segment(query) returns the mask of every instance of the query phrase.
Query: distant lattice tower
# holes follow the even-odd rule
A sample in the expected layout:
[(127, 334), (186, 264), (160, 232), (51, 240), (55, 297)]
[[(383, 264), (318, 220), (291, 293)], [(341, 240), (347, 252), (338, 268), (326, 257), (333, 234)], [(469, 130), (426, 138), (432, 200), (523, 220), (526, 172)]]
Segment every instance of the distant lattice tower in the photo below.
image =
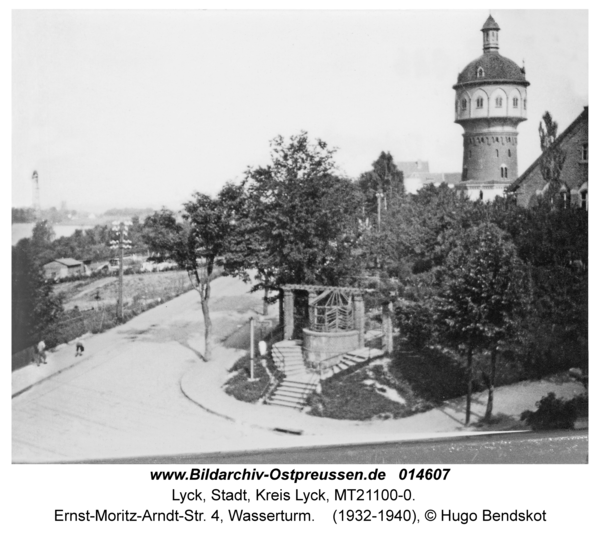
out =
[(36, 219), (40, 219), (41, 215), (40, 195), (39, 184), (39, 179), (37, 171), (34, 170), (32, 177), (33, 197), (32, 201)]
[(463, 171), (462, 175), (463, 187), (468, 190), (473, 189), (482, 199), (484, 188), (496, 188), (503, 183), (510, 183), (518, 177), (517, 142), (518, 135), (517, 128), (519, 123), (526, 120), (527, 108), (527, 82), (524, 68), (499, 54), (499, 26), (490, 14), (481, 31), (483, 31), (483, 55), (467, 65), (459, 75), (457, 83), (452, 87), (456, 90), (455, 107), (455, 122), (463, 126)]

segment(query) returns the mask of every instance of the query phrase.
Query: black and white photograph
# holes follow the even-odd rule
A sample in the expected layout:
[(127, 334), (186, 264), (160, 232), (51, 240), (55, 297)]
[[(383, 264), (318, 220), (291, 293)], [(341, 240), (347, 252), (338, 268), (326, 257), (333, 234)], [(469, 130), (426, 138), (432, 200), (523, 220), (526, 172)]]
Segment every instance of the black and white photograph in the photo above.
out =
[(582, 9), (387, 10), (17, 9), (11, 12), (12, 336), (11, 464), (142, 464), (337, 465), (588, 464), (588, 446), (588, 214), (589, 11)]

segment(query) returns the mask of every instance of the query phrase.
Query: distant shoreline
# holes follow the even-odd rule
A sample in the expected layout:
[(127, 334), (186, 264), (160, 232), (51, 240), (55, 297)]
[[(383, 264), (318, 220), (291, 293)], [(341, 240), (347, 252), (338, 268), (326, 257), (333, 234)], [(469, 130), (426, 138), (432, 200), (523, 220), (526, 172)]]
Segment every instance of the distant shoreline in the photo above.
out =
[[(106, 224), (100, 221), (99, 221), (92, 224), (79, 224), (71, 222), (67, 224), (56, 224), (52, 225), (55, 234), (55, 238), (70, 236), (78, 229), (84, 230), (93, 228), (96, 224)], [(14, 246), (22, 239), (31, 237), (35, 223), (12, 223), (11, 227), (12, 235), (12, 245)]]

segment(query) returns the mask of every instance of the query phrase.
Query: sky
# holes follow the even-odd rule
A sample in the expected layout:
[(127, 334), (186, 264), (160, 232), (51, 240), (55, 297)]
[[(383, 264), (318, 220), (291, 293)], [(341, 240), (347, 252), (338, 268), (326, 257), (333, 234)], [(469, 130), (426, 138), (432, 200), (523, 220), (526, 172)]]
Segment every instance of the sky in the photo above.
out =
[[(269, 141), (278, 135), (289, 136), (304, 131), (338, 149), (336, 159), (342, 172), (353, 178), (368, 170), (381, 151), (390, 151), (397, 161), (428, 160), (431, 172), (460, 172), (462, 165), (462, 128), (454, 122), (454, 85), (459, 72), (482, 53), (482, 27), (490, 10), (412, 11), (297, 11), (33, 10), (12, 12), (12, 206), (32, 206), (32, 172), (38, 170), (42, 209), (66, 203), (68, 208), (98, 212), (119, 207), (179, 208), (195, 190), (213, 195), (229, 180), (240, 180), (247, 167), (269, 163)], [(500, 53), (520, 65), (525, 61), (528, 82), (528, 121), (519, 125), (519, 173), (525, 170), (539, 155), (538, 123), (546, 109), (552, 113), (562, 132), (588, 104), (588, 11), (492, 10), (500, 28)]]

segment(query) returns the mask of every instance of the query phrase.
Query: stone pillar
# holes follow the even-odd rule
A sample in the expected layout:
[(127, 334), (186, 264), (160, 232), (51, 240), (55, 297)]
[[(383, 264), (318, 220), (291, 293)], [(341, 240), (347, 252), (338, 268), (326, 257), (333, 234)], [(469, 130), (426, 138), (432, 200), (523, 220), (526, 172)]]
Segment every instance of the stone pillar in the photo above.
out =
[(362, 294), (355, 294), (353, 299), (354, 311), (354, 321), (355, 327), (358, 331), (359, 339), (359, 348), (363, 348), (365, 345), (365, 321), (364, 302)]
[(314, 324), (314, 311), (310, 304), (317, 296), (317, 292), (313, 290), (308, 291), (309, 315), (309, 324), (310, 322), (309, 328), (313, 329), (312, 328)]
[(288, 340), (292, 339), (294, 330), (294, 296), (293, 291), (289, 289), (284, 289), (284, 340)]
[(392, 319), (393, 313), (393, 306), (392, 302), (387, 302), (382, 304), (382, 332), (383, 330), (382, 349), (385, 354), (391, 354), (393, 351), (393, 323)]

